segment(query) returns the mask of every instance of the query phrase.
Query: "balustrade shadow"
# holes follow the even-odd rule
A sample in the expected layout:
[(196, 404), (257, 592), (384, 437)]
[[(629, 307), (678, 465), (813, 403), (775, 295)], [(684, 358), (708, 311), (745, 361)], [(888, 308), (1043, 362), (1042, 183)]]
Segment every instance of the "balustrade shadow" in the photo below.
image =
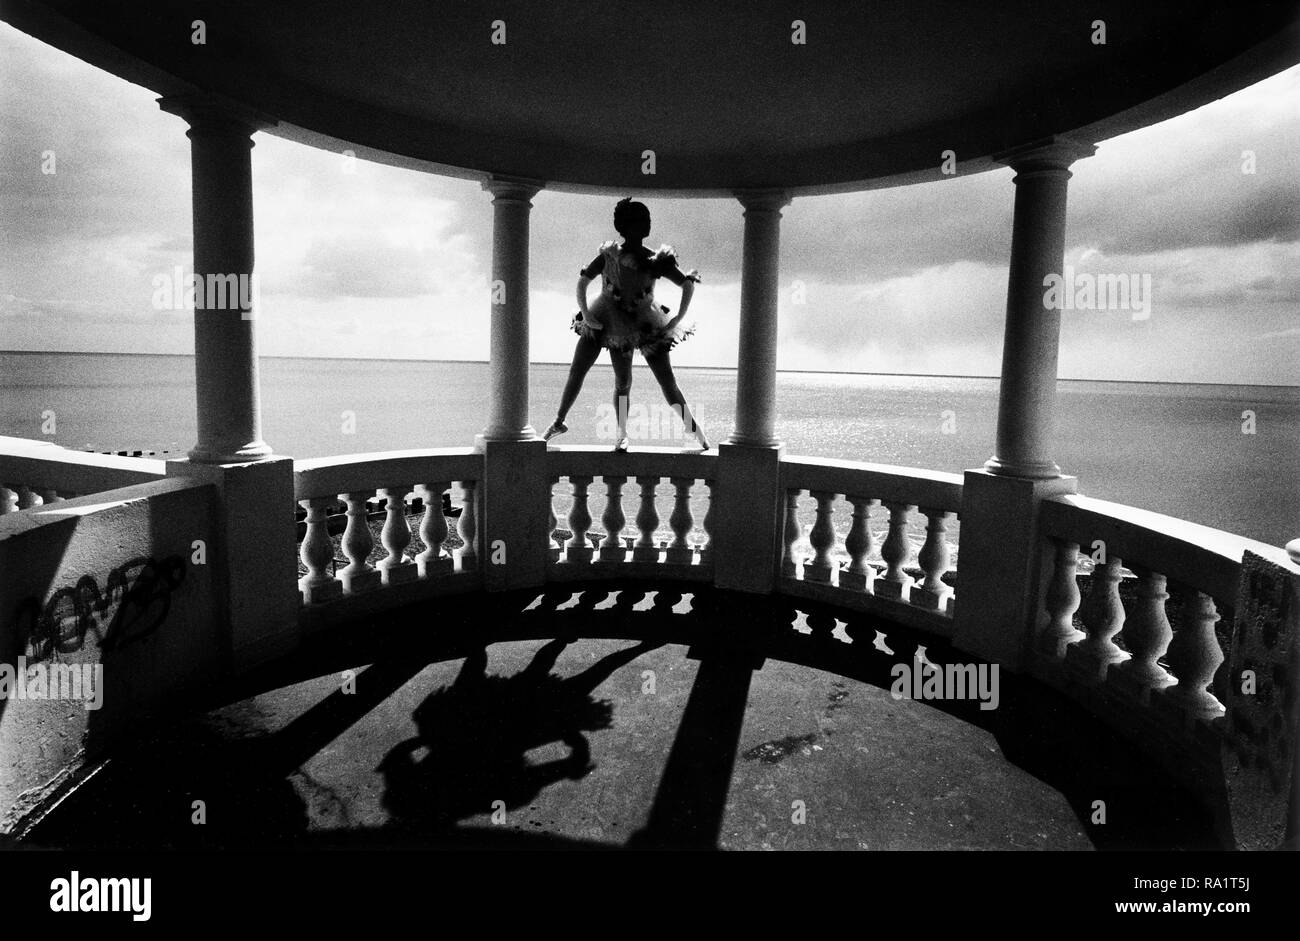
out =
[[(335, 692), (276, 733), (231, 742), (189, 725), (178, 747), (143, 746), (67, 801), (28, 838), (51, 845), (295, 845), (363, 848), (408, 845), (459, 847), (614, 848), (609, 844), (467, 825), (466, 818), (489, 813), (495, 799), (517, 809), (556, 781), (582, 779), (591, 769), (586, 733), (610, 727), (612, 705), (591, 695), (612, 672), (665, 643), (683, 644), (700, 666), (645, 825), (628, 843), (629, 848), (713, 848), (717, 847), (752, 675), (768, 658), (807, 666), (889, 690), (893, 665), (923, 656), (936, 664), (972, 662), (943, 639), (874, 617), (814, 602), (696, 589), (605, 582), (512, 593), (461, 596), (391, 611), (309, 639), (301, 653), (248, 679), (226, 702), (361, 663), (373, 662), (354, 696)], [(1218, 848), (1210, 812), (1135, 748), (1074, 702), (1029, 677), (1002, 674), (999, 708), (983, 711), (972, 698), (920, 702), (990, 732), (1007, 760), (1063, 794), (1095, 846), (1107, 849)], [(287, 778), (311, 757), (431, 662), (463, 658), (457, 681), (430, 694), (412, 714), (418, 734), (392, 749), (379, 764), (389, 825), (307, 833), (306, 809)], [(550, 672), (561, 652), (578, 637), (638, 640), (567, 680)], [(510, 676), (487, 676), (485, 647), (491, 643), (549, 639), (523, 671)], [(189, 827), (189, 801), (217, 794), (217, 803), (244, 807), (248, 820), (231, 827)], [(525, 752), (558, 741), (570, 749), (566, 757), (532, 766)], [(1106, 826), (1089, 825), (1098, 799), (1107, 804)], [(149, 813), (169, 805), (169, 824), (151, 824)]]

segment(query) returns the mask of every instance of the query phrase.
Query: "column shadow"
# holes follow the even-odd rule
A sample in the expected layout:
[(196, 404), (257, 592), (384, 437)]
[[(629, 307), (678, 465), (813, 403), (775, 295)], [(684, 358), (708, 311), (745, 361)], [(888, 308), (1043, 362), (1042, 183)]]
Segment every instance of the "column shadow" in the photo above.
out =
[(705, 655), (702, 659), (646, 824), (627, 843), (629, 849), (658, 850), (717, 850), (754, 667), (754, 659), (742, 653)]

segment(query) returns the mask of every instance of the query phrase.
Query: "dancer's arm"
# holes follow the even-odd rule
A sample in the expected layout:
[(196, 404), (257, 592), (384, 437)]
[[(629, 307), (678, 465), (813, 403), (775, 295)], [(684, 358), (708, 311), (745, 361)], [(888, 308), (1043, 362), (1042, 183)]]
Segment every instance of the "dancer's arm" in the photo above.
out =
[(677, 315), (670, 322), (669, 327), (676, 326), (678, 322), (684, 319), (692, 299), (695, 287), (695, 281), (687, 279), (680, 285), (681, 293), (681, 299)]
[(587, 302), (587, 288), (591, 281), (603, 270), (604, 264), (603, 255), (597, 255), (589, 265), (580, 270), (579, 278), (577, 284), (577, 302), (584, 324), (594, 330), (604, 329), (604, 325), (592, 318), (590, 314)]
[(578, 306), (581, 313), (584, 324), (594, 330), (602, 330), (605, 326), (592, 318), (589, 311), (587, 301), (587, 288), (592, 279), (584, 274), (578, 278), (576, 294)]
[(681, 289), (681, 300), (677, 315), (667, 324), (668, 329), (674, 327), (685, 317), (693, 296), (695, 285), (700, 279), (697, 271), (684, 272), (678, 267), (675, 256), (669, 251), (662, 256), (662, 276), (666, 277)]

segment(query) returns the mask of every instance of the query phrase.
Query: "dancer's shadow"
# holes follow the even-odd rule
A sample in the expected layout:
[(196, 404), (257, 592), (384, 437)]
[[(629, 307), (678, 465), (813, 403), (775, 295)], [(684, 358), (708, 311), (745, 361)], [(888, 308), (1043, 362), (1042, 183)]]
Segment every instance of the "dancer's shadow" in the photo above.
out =
[[(547, 786), (565, 778), (579, 780), (594, 769), (585, 733), (612, 726), (612, 703), (590, 695), (612, 673), (662, 642), (645, 642), (610, 654), (579, 674), (566, 679), (550, 672), (568, 640), (558, 638), (541, 648), (526, 669), (512, 676), (486, 675), (487, 650), (480, 648), (467, 657), (455, 682), (432, 693), (412, 713), (419, 733), (390, 750), (378, 767), (385, 780), (383, 805), (390, 815), (390, 826), (443, 831), (465, 818), (492, 812), (501, 800), (509, 810), (529, 803)], [(563, 743), (571, 751), (567, 757), (535, 764), (527, 760), (527, 751), (555, 742)]]

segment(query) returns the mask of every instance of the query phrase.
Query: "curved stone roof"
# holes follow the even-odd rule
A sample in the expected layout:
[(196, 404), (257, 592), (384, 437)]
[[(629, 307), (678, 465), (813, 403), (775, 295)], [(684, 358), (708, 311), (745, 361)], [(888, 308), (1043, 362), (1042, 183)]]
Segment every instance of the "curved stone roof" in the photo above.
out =
[[(0, 15), (22, 30), (162, 95), (207, 91), (277, 119), (273, 134), (382, 161), (470, 177), (491, 173), (532, 179), (569, 191), (626, 190), (708, 194), (775, 185), (799, 192), (828, 192), (939, 178), (942, 151), (953, 150), (963, 173), (990, 168), (994, 154), (1057, 134), (1092, 142), (1180, 113), (1277, 72), (1297, 61), (1300, 5), (1173, 0), (999, 0), (994, 4), (929, 0), (747, 0), (740, 2), (571, 3), (529, 0), (466, 2), (324, 0), (278, 4), (261, 0), (8, 0)], [(192, 22), (205, 21), (205, 44), (192, 43)], [(493, 44), (493, 20), (505, 21), (505, 44)], [(806, 44), (792, 43), (794, 20), (805, 22)], [(655, 153), (655, 174), (642, 173), (646, 149)], [(1096, 20), (1105, 21), (1106, 44), (1094, 43)]]

